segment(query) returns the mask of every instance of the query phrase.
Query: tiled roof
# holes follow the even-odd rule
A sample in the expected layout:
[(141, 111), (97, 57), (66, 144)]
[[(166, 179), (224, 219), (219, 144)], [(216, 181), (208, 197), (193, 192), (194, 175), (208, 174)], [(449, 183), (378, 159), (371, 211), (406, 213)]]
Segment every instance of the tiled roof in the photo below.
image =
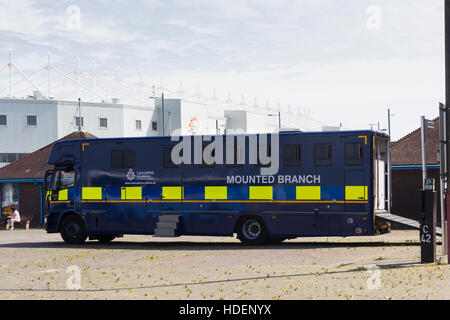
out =
[[(391, 143), (391, 165), (395, 166), (404, 165), (422, 165), (421, 138), (421, 129), (419, 128), (397, 141)], [(433, 164), (439, 164), (439, 118), (434, 119), (434, 129), (426, 128), (426, 161), (428, 165)]]
[(46, 171), (52, 168), (47, 163), (49, 153), (52, 147), (56, 142), (64, 140), (70, 140), (83, 139), (98, 138), (91, 134), (86, 132), (74, 132), (32, 153), (0, 169), (0, 180), (23, 179), (43, 179)]

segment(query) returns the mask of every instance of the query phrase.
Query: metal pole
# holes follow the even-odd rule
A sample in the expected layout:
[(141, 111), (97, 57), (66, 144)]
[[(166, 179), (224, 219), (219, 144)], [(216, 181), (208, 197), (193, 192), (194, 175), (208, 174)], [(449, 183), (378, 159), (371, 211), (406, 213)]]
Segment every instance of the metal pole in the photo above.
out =
[(79, 98), (78, 101), (78, 115), (79, 119), (78, 124), (78, 132), (81, 132), (81, 126), (82, 128), (81, 120), (82, 122), (81, 113), (81, 98)]
[[(445, 64), (446, 94), (446, 114), (449, 114), (450, 102), (450, 0), (445, 0), (445, 58)], [(448, 152), (450, 149), (450, 139), (446, 139), (446, 166), (447, 170), (446, 175), (446, 179), (447, 183), (450, 183), (450, 157), (448, 156)], [(446, 117), (445, 126), (445, 131), (446, 137), (450, 138), (450, 126), (448, 122), (448, 117)], [(446, 206), (447, 210), (450, 206), (450, 201), (448, 193), (448, 186), (447, 184), (446, 193)], [(448, 263), (450, 263), (450, 252), (448, 252)], [(447, 227), (450, 228), (450, 224), (447, 219)], [(450, 250), (450, 246), (448, 243), (447, 249)], [(450, 237), (447, 237), (447, 240), (450, 241)], [(449, 234), (448, 229), (446, 234)], [(448, 213), (449, 211), (445, 211)]]
[(425, 124), (425, 118), (423, 115), (421, 118), (421, 139), (422, 159), (422, 172), (423, 180), (422, 178), (423, 185), (423, 189), (425, 189), (425, 181), (427, 178), (426, 156), (426, 150), (425, 141), (426, 143), (425, 132), (426, 129)]
[(388, 110), (388, 131), (390, 137), (391, 135), (391, 112), (389, 108)]
[(439, 147), (440, 169), (440, 209), (441, 219), (442, 255), (445, 255), (447, 251), (447, 231), (446, 227), (445, 206), (445, 193), (446, 183), (445, 179), (446, 171), (446, 144), (445, 127), (446, 117), (445, 106), (440, 102), (439, 111), (439, 136), (440, 142)]
[(279, 129), (281, 129), (281, 111), (278, 112), (279, 122)]
[(389, 108), (388, 111), (388, 131), (389, 137), (388, 146), (387, 157), (388, 175), (387, 179), (388, 187), (388, 193), (387, 195), (388, 205), (387, 209), (390, 213), (391, 203), (391, 194), (392, 190), (391, 181), (391, 173), (392, 175), (391, 168), (391, 152), (390, 148), (391, 134), (391, 113)]
[(171, 124), (171, 112), (168, 112), (168, 128), (169, 130), (168, 135), (170, 136), (172, 131)]

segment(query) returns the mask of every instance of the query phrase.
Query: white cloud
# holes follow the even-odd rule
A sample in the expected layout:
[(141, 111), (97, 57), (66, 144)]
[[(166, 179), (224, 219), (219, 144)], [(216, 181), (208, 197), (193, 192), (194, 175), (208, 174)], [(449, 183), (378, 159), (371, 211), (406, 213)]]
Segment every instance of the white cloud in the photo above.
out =
[[(202, 0), (174, 0), (170, 2), (161, 0), (135, 1), (97, 1), (77, 0), (81, 15), (80, 31), (67, 29), (67, 7), (76, 3), (71, 1), (56, 2), (48, 0), (0, 0), (0, 38), (6, 51), (0, 54), (0, 68), (7, 59), (7, 47), (14, 47), (16, 60), (27, 70), (33, 70), (45, 63), (47, 51), (53, 51), (54, 62), (71, 69), (75, 64), (75, 57), (81, 56), (83, 66), (89, 66), (92, 59), (96, 60), (98, 69), (113, 75), (116, 66), (121, 66), (123, 75), (133, 77), (139, 72), (157, 84), (162, 76), (176, 88), (181, 79), (188, 90), (195, 92), (197, 83), (208, 93), (215, 87), (217, 94), (225, 98), (229, 87), (235, 100), (239, 100), (242, 93), (252, 102), (255, 95), (259, 100), (311, 107), (314, 116), (325, 122), (337, 123), (342, 122), (348, 127), (367, 128), (369, 123), (386, 121), (385, 110), (390, 106), (397, 116), (393, 121), (394, 134), (397, 138), (418, 126), (416, 121), (423, 112), (429, 117), (437, 116), (437, 102), (443, 99), (443, 8), (441, 0), (376, 1), (346, 0), (244, 0), (240, 1)], [(372, 4), (381, 8), (381, 28), (375, 31), (367, 29), (367, 9)]]

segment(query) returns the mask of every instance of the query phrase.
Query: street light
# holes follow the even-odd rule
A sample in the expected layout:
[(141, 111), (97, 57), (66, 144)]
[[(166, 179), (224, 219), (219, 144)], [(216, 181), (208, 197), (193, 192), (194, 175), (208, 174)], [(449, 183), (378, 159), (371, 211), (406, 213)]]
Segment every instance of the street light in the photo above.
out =
[(388, 110), (388, 132), (390, 137), (391, 135), (391, 118), (395, 116), (395, 114), (391, 114), (391, 110), (389, 108)]
[(277, 116), (279, 119), (279, 129), (281, 129), (281, 113), (279, 110), (278, 114), (269, 114), (267, 115), (272, 117)]

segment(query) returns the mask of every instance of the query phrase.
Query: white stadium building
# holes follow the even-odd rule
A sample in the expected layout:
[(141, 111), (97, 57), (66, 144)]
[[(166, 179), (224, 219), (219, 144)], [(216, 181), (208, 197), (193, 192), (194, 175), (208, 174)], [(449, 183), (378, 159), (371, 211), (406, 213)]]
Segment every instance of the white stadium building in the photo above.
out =
[(159, 86), (146, 85), (142, 80), (138, 83), (132, 83), (121, 78), (119, 69), (115, 78), (109, 78), (98, 73), (93, 62), (91, 71), (81, 71), (79, 58), (77, 68), (70, 72), (64, 72), (54, 65), (49, 53), (47, 64), (34, 72), (24, 72), (13, 61), (12, 49), (8, 60), (6, 64), (0, 64), (0, 167), (16, 160), (77, 130), (88, 132), (100, 138), (113, 137), (137, 137), (179, 134), (183, 135), (200, 134), (208, 135), (243, 132), (249, 133), (270, 132), (285, 128), (307, 131), (321, 131), (324, 125), (313, 119), (306, 111), (291, 107), (271, 106), (268, 102), (263, 106), (256, 104), (247, 104), (242, 97), (242, 102), (232, 102), (229, 93), (226, 102), (217, 98), (214, 92), (211, 98), (200, 94), (197, 86), (197, 94), (189, 94), (183, 91), (180, 84), (179, 90), (170, 90), (163, 85), (162, 80)]

